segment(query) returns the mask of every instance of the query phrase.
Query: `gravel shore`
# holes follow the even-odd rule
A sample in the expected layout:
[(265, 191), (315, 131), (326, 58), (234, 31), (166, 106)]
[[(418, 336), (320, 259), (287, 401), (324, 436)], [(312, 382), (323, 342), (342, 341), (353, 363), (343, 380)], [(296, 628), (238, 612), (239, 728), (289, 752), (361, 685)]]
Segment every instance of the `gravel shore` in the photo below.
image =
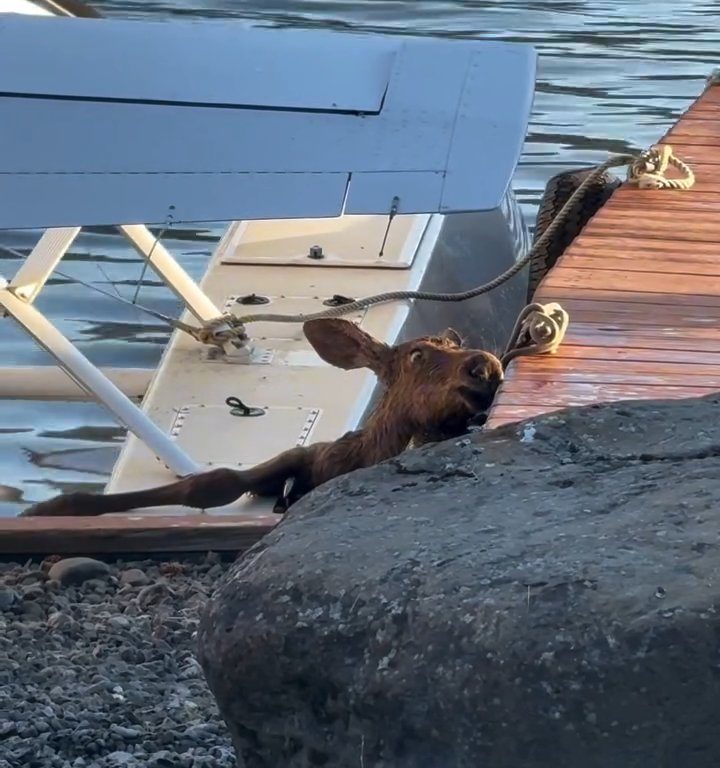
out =
[(195, 657), (195, 636), (200, 610), (229, 564), (212, 555), (198, 560), (100, 562), (86, 559), (0, 562), (0, 768), (235, 768), (234, 752)]

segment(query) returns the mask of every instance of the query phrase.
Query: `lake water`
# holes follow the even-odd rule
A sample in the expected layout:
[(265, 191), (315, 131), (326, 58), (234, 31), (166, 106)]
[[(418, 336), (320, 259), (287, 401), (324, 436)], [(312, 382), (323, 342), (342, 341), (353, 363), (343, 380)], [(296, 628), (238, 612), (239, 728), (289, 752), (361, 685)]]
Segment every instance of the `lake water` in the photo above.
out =
[[(167, 0), (98, 0), (96, 5), (104, 14), (122, 17), (233, 17), (257, 24), (326, 27), (347, 30), (498, 39), (533, 43), (541, 55), (532, 123), (514, 186), (529, 222), (534, 221), (537, 202), (548, 178), (559, 170), (604, 161), (608, 153), (643, 148), (658, 140), (702, 89), (705, 77), (720, 61), (720, 3), (691, 0), (495, 0), (255, 0)], [(0, 402), (0, 515), (13, 515), (23, 506), (71, 488), (101, 489), (117, 452), (124, 433), (95, 405), (23, 402)], [(39, 305), (95, 363), (103, 365), (154, 366), (167, 339), (166, 329), (142, 313), (59, 277), (43, 293)], [(144, 265), (120, 240), (101, 233), (82, 234), (60, 267), (66, 273), (131, 298)], [(222, 227), (179, 233), (163, 240), (192, 275), (200, 277)], [(44, 364), (50, 360), (9, 323), (0, 323), (0, 340), (4, 365)], [(162, 312), (177, 315), (179, 304), (146, 272), (137, 300)], [(0, 273), (9, 276), (17, 269), (18, 261), (0, 252)], [(29, 248), (30, 240), (19, 236), (3, 242), (21, 250)]]

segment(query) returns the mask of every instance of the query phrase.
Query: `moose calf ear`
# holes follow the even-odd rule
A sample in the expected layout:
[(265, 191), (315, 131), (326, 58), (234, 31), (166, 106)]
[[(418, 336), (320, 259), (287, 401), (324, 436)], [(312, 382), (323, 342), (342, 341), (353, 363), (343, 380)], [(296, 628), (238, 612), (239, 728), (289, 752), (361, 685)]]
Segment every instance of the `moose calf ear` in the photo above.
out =
[(463, 346), (464, 342), (462, 338), (458, 332), (451, 328), (447, 328), (440, 334), (440, 338), (444, 341), (447, 341), (457, 345), (458, 346)]
[(350, 321), (337, 318), (307, 320), (302, 327), (307, 339), (320, 357), (333, 366), (346, 370), (367, 367), (383, 379), (393, 350), (363, 331)]

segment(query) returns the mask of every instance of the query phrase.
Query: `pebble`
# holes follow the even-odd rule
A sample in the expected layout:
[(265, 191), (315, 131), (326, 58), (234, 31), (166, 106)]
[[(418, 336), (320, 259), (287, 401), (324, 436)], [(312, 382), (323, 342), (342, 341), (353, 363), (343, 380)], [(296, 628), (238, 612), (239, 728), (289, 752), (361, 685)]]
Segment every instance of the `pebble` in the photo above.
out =
[(74, 623), (72, 618), (64, 612), (54, 612), (49, 615), (47, 622), (49, 628), (54, 629), (67, 629)]
[(135, 587), (136, 586), (144, 586), (148, 584), (149, 580), (145, 572), (140, 569), (134, 568), (123, 571), (120, 575), (120, 583)]
[(49, 579), (55, 580), (64, 586), (79, 584), (83, 582), (110, 574), (110, 567), (105, 563), (91, 558), (83, 557), (64, 558), (53, 564), (49, 570), (48, 575)]
[(173, 764), (172, 760), (174, 759), (172, 753), (167, 750), (162, 750), (152, 754), (148, 760), (148, 768), (172, 768)]
[(5, 587), (0, 589), (0, 611), (7, 611), (21, 599), (18, 593), (15, 590)]
[(33, 586), (24, 589), (22, 593), (23, 600), (37, 600), (43, 598), (45, 594), (45, 590), (41, 587), (37, 586)]
[(236, 768), (231, 742), (195, 657), (198, 614), (227, 566), (209, 558), (203, 562), (185, 561), (166, 566), (152, 561), (119, 562), (111, 566), (90, 558), (64, 558), (47, 567), (47, 580), (37, 562), (4, 564), (0, 571), (0, 633), (10, 641), (2, 645), (3, 662), (0, 666), (0, 710), (10, 710), (0, 720), (0, 768), (185, 768)]
[(41, 604), (40, 604), (34, 600), (22, 603), (22, 613), (26, 618), (37, 621), (46, 619), (46, 615), (45, 611)]
[(123, 616), (113, 616), (108, 619), (108, 623), (112, 628), (121, 630), (122, 629), (128, 629), (131, 625), (131, 621)]
[(122, 726), (116, 724), (112, 724), (110, 731), (114, 734), (124, 739), (138, 739), (141, 735), (141, 731), (135, 728), (130, 728)]
[(153, 604), (158, 602), (168, 594), (172, 594), (165, 582), (156, 582), (141, 589), (137, 596), (137, 602), (140, 607), (144, 609)]
[(47, 575), (42, 570), (38, 569), (36, 570), (32, 570), (23, 575), (19, 581), (20, 584), (34, 584), (45, 581), (47, 579)]
[(111, 766), (117, 766), (119, 767), (124, 766), (137, 765), (137, 760), (133, 754), (123, 751), (117, 751), (107, 755), (107, 763)]

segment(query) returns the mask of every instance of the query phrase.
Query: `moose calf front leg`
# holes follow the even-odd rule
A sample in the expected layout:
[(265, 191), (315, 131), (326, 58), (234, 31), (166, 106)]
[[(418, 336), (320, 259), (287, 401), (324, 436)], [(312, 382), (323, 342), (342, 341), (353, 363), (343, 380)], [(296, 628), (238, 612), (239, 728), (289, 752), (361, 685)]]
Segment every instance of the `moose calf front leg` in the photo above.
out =
[(200, 474), (186, 477), (181, 480), (161, 487), (125, 493), (105, 494), (73, 493), (59, 496), (24, 510), (21, 516), (95, 516), (111, 513), (120, 513), (132, 510), (158, 506), (186, 506), (198, 509), (206, 509), (225, 505), (234, 501), (249, 489), (244, 472), (225, 468), (219, 468)]
[(314, 446), (293, 448), (266, 462), (246, 470), (220, 468), (187, 477), (173, 483), (159, 487), (126, 493), (104, 494), (73, 493), (56, 497), (24, 510), (20, 516), (94, 516), (111, 513), (119, 513), (151, 507), (176, 506), (185, 506), (197, 509), (210, 509), (231, 503), (247, 492), (265, 496), (277, 496), (282, 492), (285, 481), (291, 478), (299, 478), (298, 487), (307, 490), (314, 452), (318, 448)]
[(176, 502), (195, 509), (206, 509), (223, 506), (234, 501), (249, 490), (245, 472), (224, 468), (220, 468), (189, 477), (179, 482), (184, 486), (182, 490), (182, 501)]

